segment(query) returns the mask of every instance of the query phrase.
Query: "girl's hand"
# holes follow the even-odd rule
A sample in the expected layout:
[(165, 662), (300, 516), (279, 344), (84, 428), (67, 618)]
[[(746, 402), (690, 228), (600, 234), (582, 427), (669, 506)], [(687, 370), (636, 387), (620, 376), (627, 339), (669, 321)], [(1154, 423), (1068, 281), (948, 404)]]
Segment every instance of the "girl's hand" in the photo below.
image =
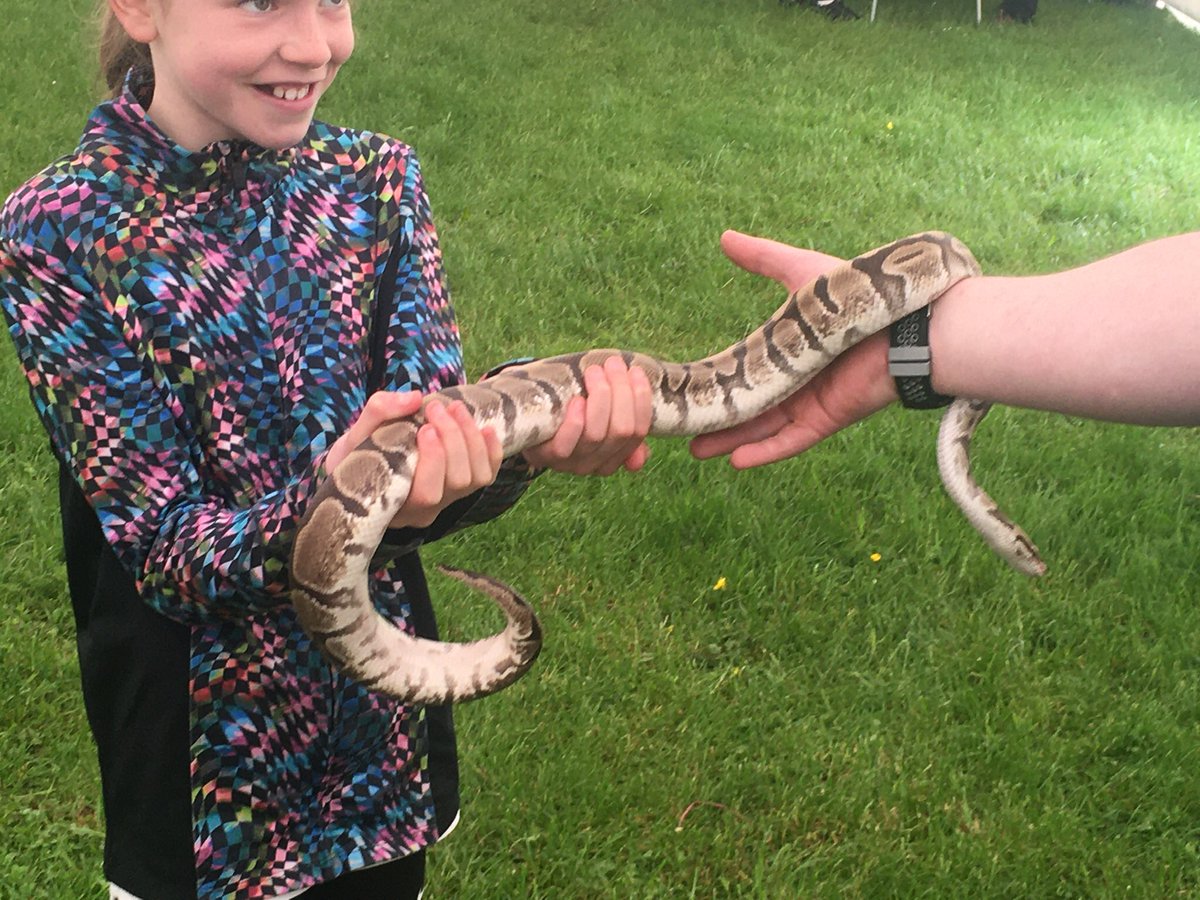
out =
[[(428, 527), (446, 506), (494, 482), (500, 466), (503, 451), (498, 440), (491, 428), (480, 430), (463, 404), (458, 401), (447, 406), (435, 401), (425, 408), (426, 421), (417, 432), (418, 459), (408, 497), (391, 522), (390, 527)], [(363, 441), (377, 428), (393, 420), (411, 415), (420, 409), (423, 397), (418, 393), (377, 392), (370, 398), (355, 423), (335, 442), (326, 458), (326, 469), (331, 472)]]
[(579, 475), (611, 475), (623, 467), (632, 472), (642, 468), (649, 457), (649, 448), (645, 442), (651, 424), (651, 389), (644, 371), (638, 367), (628, 368), (619, 357), (609, 357), (602, 366), (591, 366), (583, 373), (588, 398), (575, 397), (568, 403), (564, 420), (554, 437), (542, 444), (523, 451), (531, 465)]
[[(841, 355), (802, 388), (775, 407), (738, 426), (695, 438), (690, 445), (693, 455), (701, 459), (728, 454), (734, 467), (747, 468), (774, 462), (799, 454), (836, 432), (872, 414), (897, 399), (894, 383), (887, 371), (887, 334), (875, 334)], [(730, 231), (722, 235), (722, 249), (733, 262), (748, 271), (778, 280), (791, 293), (842, 262), (836, 257)]]

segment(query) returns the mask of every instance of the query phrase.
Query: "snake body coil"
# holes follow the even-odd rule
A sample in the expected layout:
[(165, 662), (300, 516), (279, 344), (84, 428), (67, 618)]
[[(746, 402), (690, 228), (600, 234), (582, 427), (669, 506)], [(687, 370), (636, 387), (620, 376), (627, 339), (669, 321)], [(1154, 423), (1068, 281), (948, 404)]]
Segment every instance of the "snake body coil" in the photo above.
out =
[[(739, 424), (778, 404), (848, 348), (905, 315), (930, 303), (958, 281), (980, 271), (970, 251), (950, 234), (928, 233), (908, 237), (854, 258), (795, 293), (755, 332), (722, 352), (696, 362), (676, 364), (625, 350), (603, 349), (552, 357), (505, 370), (485, 382), (442, 390), (428, 399), (464, 401), (479, 425), (493, 427), (507, 456), (549, 439), (559, 427), (569, 399), (584, 393), (583, 370), (614, 355), (645, 371), (653, 391), (652, 435), (692, 436)], [(454, 570), (448, 572), (498, 600), (509, 621), (503, 632), (474, 643), (450, 644), (419, 639), (399, 629), (376, 612), (367, 588), (371, 559), (389, 523), (407, 497), (417, 456), (415, 434), (423, 419), (421, 413), (376, 430), (372, 437), (349, 454), (318, 490), (296, 534), (291, 561), (292, 598), (302, 626), (333, 665), (369, 687), (413, 703), (444, 703), (474, 699), (509, 685), (529, 668), (541, 647), (541, 631), (529, 605), (507, 586), (481, 575)], [(986, 407), (957, 400), (948, 411), (939, 445), (939, 462), (948, 491), (992, 546), (1019, 568), (1038, 575), (1041, 564), (1031, 543), (971, 480), (966, 446)]]

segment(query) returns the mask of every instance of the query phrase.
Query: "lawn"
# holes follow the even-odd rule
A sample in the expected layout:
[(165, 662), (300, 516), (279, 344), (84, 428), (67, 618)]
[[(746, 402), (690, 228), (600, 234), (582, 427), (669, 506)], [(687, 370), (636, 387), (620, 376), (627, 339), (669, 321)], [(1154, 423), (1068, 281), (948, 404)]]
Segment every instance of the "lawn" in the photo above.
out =
[[(1140, 429), (1001, 408), (980, 429), (975, 462), (980, 479), (1044, 549), (1051, 574), (1028, 582), (991, 555), (939, 489), (933, 452), (936, 415), (890, 410), (797, 459), (749, 473), (691, 460), (682, 441), (657, 441), (647, 472), (598, 481), (546, 476), (507, 517), (428, 548), (426, 558), (484, 569), (518, 586), (539, 610), (548, 639), (535, 670), (505, 693), (459, 709), (464, 822), (432, 856), (429, 898), (1156, 897), (1200, 894), (1200, 437), (1196, 430)], [(1077, 265), (1147, 239), (1200, 228), (1200, 39), (1147, 5), (1045, 0), (1033, 27), (975, 23), (972, 3), (882, 0), (879, 20), (833, 23), (813, 12), (761, 1), (360, 0), (358, 51), (322, 108), (323, 118), (395, 134), (417, 147), (431, 195), (472, 374), (506, 358), (617, 344), (682, 360), (710, 354), (755, 328), (783, 299), (777, 286), (735, 270), (718, 253), (719, 232), (732, 227), (847, 256), (927, 227), (958, 234), (989, 272), (1036, 273)], [(82, 710), (57, 529), (55, 470), (10, 347), (0, 359), (0, 899), (103, 897), (97, 772)], [(96, 95), (84, 0), (58, 0), (52, 25), (43, 2), (6, 0), (6, 62), (0, 99), (0, 194), (73, 146)], [(451, 636), (476, 637), (498, 626), (488, 605), (438, 580), (440, 617)]]

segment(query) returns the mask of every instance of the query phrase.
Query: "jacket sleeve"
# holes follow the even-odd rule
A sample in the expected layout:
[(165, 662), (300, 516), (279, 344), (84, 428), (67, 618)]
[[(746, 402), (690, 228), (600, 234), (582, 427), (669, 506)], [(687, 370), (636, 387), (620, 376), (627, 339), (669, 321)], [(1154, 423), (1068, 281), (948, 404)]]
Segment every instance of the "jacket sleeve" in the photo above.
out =
[[(391, 390), (418, 390), (429, 392), (463, 383), (464, 373), (459, 332), (446, 284), (441, 253), (419, 164), (410, 149), (403, 148), (403, 166), (382, 168), (385, 182), (389, 176), (402, 183), (398, 210), (401, 223), (384, 271), (386, 279), (376, 294), (375, 313), (391, 308), (386, 344), (383, 386)], [(449, 506), (428, 529), (395, 529), (386, 533), (380, 555), (394, 556), (458, 530), (493, 519), (514, 506), (537, 474), (519, 454), (504, 460), (495, 483)]]
[(300, 507), (312, 489), (320, 459), (312, 460), (312, 469), (246, 507), (205, 491), (197, 466), (201, 451), (180, 399), (173, 394), (155, 358), (112, 305), (102, 299), (52, 223), (43, 218), (23, 222), (6, 215), (0, 237), (0, 299), (35, 407), (57, 456), (66, 465), (96, 512), (106, 538), (135, 579), (142, 597), (153, 607), (178, 621), (193, 622), (262, 612), (286, 601), (286, 560)]

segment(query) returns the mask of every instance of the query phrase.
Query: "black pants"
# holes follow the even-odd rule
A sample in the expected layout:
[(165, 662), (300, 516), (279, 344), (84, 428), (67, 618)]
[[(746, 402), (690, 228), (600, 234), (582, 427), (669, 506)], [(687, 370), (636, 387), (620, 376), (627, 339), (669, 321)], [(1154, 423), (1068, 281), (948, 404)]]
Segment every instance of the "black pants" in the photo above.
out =
[(400, 860), (352, 872), (309, 889), (302, 896), (301, 900), (418, 900), (424, 883), (425, 867), (425, 851), (421, 850)]

